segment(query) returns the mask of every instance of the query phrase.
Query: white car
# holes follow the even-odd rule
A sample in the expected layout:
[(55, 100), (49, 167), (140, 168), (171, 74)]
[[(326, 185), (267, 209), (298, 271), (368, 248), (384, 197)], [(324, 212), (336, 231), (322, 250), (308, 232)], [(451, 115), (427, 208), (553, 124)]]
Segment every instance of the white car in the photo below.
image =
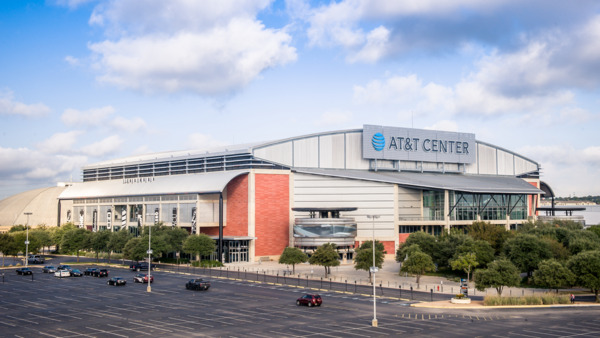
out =
[(68, 270), (59, 270), (54, 273), (55, 277), (70, 277), (71, 275), (70, 271)]

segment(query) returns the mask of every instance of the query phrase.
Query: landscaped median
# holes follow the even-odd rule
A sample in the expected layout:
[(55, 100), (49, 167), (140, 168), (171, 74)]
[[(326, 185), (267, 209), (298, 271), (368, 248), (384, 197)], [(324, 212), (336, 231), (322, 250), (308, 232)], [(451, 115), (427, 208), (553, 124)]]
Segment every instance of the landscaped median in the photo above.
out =
[(571, 303), (570, 299), (570, 295), (566, 294), (544, 293), (545, 294), (517, 297), (485, 296), (483, 300), (475, 301), (465, 297), (455, 297), (450, 300), (433, 302), (423, 302), (410, 305), (414, 307), (439, 308), (480, 308), (525, 307), (567, 306), (600, 306), (600, 303), (583, 302)]

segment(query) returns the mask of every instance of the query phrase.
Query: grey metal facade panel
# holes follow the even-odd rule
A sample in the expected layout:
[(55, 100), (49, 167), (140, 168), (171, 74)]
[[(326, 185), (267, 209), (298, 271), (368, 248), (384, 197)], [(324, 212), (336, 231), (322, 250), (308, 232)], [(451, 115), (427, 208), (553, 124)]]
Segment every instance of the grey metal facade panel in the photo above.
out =
[(140, 179), (132, 179), (97, 181), (79, 183), (69, 187), (62, 192), (58, 199), (66, 199), (119, 196), (130, 196), (191, 193), (212, 193), (221, 192), (232, 179), (240, 175), (249, 173), (249, 170), (240, 170), (238, 171), (232, 171), (214, 172), (199, 174), (164, 176), (152, 177)]
[(304, 170), (295, 170), (295, 172), (344, 178), (390, 183), (397, 184), (401, 186), (419, 189), (446, 190), (476, 193), (496, 193), (519, 194), (543, 194), (543, 192), (527, 182), (519, 178), (512, 177), (474, 175), (452, 174), (417, 173), (401, 172), (375, 172), (340, 170), (319, 170), (308, 169)]

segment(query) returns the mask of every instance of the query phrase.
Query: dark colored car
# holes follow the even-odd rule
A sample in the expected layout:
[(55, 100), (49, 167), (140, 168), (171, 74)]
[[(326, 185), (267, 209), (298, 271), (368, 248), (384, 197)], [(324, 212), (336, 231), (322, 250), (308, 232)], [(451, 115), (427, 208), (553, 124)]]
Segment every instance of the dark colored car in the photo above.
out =
[(202, 279), (190, 279), (186, 284), (186, 289), (193, 290), (207, 290), (211, 287), (210, 281), (206, 281)]
[(88, 269), (84, 270), (84, 275), (90, 276), (94, 276), (95, 272), (99, 271), (99, 269), (97, 268), (86, 268)]
[(57, 270), (71, 270), (72, 268), (68, 265), (59, 265), (57, 268)]
[(92, 276), (99, 277), (108, 277), (108, 275), (109, 271), (106, 269), (98, 269), (98, 270), (93, 272)]
[(126, 281), (124, 278), (118, 277), (111, 277), (107, 282), (108, 285), (121, 286), (122, 286), (126, 285)]
[[(130, 270), (133, 271), (148, 271), (148, 263), (146, 262), (138, 262), (130, 265)], [(155, 264), (152, 264), (151, 267), (152, 270), (155, 270), (156, 266)]]
[(306, 305), (310, 307), (315, 306), (321, 306), (322, 302), (322, 299), (320, 295), (316, 294), (306, 294), (297, 299), (296, 303), (298, 306), (302, 305)]
[(83, 275), (83, 273), (78, 269), (74, 269), (70, 270), (70, 275), (76, 277), (82, 277)]
[[(139, 273), (132, 279), (137, 283), (148, 283), (148, 275), (146, 274)], [(150, 283), (153, 283), (154, 277), (152, 274), (150, 277)]]
[(53, 266), (45, 266), (42, 268), (42, 272), (45, 273), (52, 273), (56, 272), (56, 268)]
[(33, 273), (33, 271), (31, 269), (26, 267), (24, 267), (16, 269), (16, 273), (20, 275), (32, 275)]

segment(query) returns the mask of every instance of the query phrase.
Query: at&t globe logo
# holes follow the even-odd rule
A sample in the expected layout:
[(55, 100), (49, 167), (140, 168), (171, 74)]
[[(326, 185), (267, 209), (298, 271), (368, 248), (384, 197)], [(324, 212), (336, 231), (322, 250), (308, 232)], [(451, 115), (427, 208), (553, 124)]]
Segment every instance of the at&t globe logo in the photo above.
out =
[(377, 151), (381, 151), (384, 149), (385, 145), (385, 138), (380, 132), (374, 134), (372, 140), (372, 144), (373, 148)]

